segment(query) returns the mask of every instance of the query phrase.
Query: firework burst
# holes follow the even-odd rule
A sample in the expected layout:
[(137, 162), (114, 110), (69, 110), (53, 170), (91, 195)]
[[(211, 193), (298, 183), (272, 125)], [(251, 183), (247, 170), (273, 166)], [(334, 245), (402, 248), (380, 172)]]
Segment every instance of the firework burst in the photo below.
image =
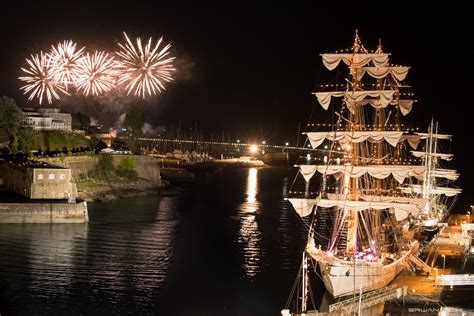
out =
[(31, 59), (25, 59), (29, 66), (28, 68), (22, 68), (20, 69), (28, 75), (19, 77), (20, 80), (26, 82), (26, 84), (20, 88), (25, 94), (29, 94), (28, 100), (31, 100), (36, 97), (39, 98), (39, 104), (41, 104), (44, 96), (45, 96), (51, 105), (53, 98), (60, 99), (59, 93), (63, 93), (68, 94), (64, 87), (55, 78), (55, 70), (52, 66), (51, 58), (48, 54), (44, 54), (41, 51), (40, 54), (31, 55)]
[(78, 61), (78, 65), (77, 76), (75, 81), (75, 85), (78, 90), (86, 95), (92, 94), (93, 95), (99, 95), (111, 91), (115, 86), (116, 76), (114, 68), (114, 57), (104, 52), (95, 51), (94, 54), (86, 53)]
[(144, 98), (148, 95), (153, 95), (165, 89), (164, 82), (168, 82), (172, 80), (171, 74), (174, 70), (172, 63), (175, 57), (168, 57), (169, 53), (170, 43), (159, 49), (163, 38), (160, 38), (154, 46), (151, 36), (146, 45), (143, 45), (140, 38), (136, 38), (136, 44), (135, 46), (124, 31), (125, 43), (119, 43), (120, 51), (115, 53), (120, 57), (116, 62), (118, 77), (118, 85), (124, 84), (128, 95), (133, 94)]
[(58, 81), (67, 89), (69, 84), (72, 84), (76, 80), (78, 68), (78, 61), (81, 57), (85, 48), (76, 49), (76, 43), (70, 40), (66, 40), (61, 43), (58, 43), (57, 46), (52, 46), (52, 49), (50, 55), (52, 63), (52, 67), (54, 68), (54, 78)]

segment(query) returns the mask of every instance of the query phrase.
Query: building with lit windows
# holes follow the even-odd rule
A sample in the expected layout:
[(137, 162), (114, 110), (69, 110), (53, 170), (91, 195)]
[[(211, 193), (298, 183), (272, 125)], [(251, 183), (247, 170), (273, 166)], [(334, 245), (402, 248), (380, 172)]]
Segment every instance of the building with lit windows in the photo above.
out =
[(69, 132), (72, 131), (72, 117), (70, 113), (63, 113), (57, 108), (39, 108), (35, 109), (27, 108), (22, 108), (23, 116), (23, 125), (31, 127), (35, 130), (56, 130)]

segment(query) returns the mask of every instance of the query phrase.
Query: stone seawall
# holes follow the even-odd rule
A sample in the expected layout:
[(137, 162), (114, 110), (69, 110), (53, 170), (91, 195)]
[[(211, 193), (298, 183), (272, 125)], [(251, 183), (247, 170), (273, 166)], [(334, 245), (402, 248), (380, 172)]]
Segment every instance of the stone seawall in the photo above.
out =
[(0, 223), (84, 223), (88, 221), (87, 203), (85, 202), (72, 203), (60, 202), (54, 202), (52, 203), (0, 203)]
[[(147, 180), (158, 186), (161, 185), (161, 181), (159, 163), (160, 161), (147, 156), (133, 155), (112, 155), (113, 159), (113, 163), (115, 167), (119, 166), (121, 160), (125, 158), (132, 158), (134, 162), (134, 165), (139, 177)], [(71, 175), (75, 182), (77, 183), (81, 174), (87, 175), (88, 171), (95, 170), (98, 164), (98, 156), (68, 156), (61, 158), (47, 158), (39, 159), (52, 164), (64, 166), (71, 169)]]

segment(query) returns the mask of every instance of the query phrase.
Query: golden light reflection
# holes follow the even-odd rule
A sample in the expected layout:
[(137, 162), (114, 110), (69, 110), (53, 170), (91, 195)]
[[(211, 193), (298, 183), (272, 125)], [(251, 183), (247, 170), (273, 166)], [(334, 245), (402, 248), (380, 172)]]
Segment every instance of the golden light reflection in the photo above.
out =
[(259, 244), (260, 240), (260, 233), (256, 219), (255, 213), (259, 210), (259, 202), (257, 201), (258, 185), (258, 170), (255, 168), (250, 168), (248, 172), (247, 181), (246, 194), (247, 196), (245, 202), (241, 205), (239, 214), (241, 225), (239, 232), (239, 243), (243, 244), (244, 268), (245, 272), (248, 277), (252, 277), (256, 275), (260, 269), (260, 248)]
[(257, 185), (257, 174), (258, 172), (256, 168), (250, 168), (249, 171), (247, 179), (247, 192), (246, 190), (247, 197), (247, 201), (248, 205), (252, 207), (254, 212), (255, 210), (256, 212), (255, 201), (256, 203)]

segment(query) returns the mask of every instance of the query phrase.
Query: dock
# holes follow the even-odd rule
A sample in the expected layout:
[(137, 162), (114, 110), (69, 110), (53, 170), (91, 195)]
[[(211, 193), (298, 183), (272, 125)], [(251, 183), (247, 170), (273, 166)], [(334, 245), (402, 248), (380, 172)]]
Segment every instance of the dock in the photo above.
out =
[(474, 285), (474, 275), (468, 274), (453, 274), (449, 275), (443, 275), (439, 276), (436, 280), (436, 285), (439, 286), (457, 286)]

